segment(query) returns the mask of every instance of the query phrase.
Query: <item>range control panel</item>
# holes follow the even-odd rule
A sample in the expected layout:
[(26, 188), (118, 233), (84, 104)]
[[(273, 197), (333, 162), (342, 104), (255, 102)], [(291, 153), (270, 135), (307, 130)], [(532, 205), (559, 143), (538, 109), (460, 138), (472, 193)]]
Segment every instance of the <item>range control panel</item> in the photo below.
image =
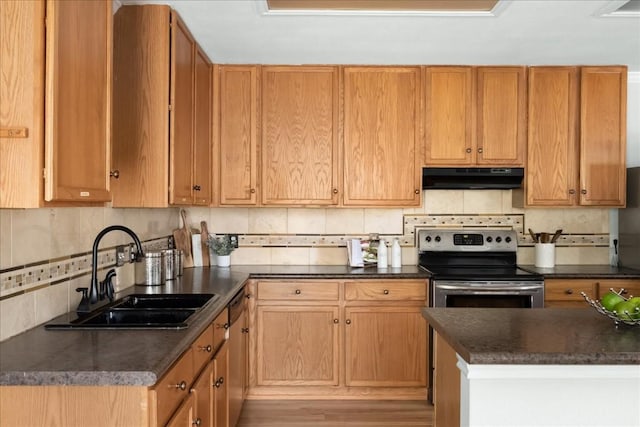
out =
[(418, 250), (422, 252), (427, 251), (447, 251), (454, 252), (458, 251), (477, 252), (490, 252), (494, 251), (509, 252), (517, 252), (517, 234), (515, 230), (499, 229), (428, 229), (428, 230), (418, 230)]

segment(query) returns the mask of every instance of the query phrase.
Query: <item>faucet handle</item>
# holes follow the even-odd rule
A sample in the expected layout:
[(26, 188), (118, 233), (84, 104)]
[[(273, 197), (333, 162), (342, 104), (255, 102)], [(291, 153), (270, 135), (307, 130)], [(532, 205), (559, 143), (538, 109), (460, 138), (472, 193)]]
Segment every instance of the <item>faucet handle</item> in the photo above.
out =
[(80, 292), (82, 293), (82, 297), (80, 302), (76, 310), (78, 314), (85, 314), (90, 312), (91, 311), (89, 298), (88, 295), (88, 289), (90, 288), (84, 287), (78, 287), (80, 288), (76, 288), (76, 292)]

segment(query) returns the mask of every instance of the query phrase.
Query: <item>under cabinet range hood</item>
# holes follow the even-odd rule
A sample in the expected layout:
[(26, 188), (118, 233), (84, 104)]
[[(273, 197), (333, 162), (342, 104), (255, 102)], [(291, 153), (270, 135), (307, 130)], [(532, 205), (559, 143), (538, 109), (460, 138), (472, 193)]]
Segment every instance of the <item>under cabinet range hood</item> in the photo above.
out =
[(423, 189), (512, 189), (521, 187), (524, 174), (524, 168), (458, 168), (454, 167), (446, 168), (440, 168), (428, 167), (423, 169), (422, 186)]

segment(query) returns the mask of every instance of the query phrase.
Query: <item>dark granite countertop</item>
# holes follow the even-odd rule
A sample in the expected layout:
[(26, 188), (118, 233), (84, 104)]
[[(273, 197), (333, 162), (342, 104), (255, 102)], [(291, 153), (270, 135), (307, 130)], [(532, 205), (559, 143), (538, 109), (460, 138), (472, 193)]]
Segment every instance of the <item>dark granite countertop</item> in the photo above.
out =
[(621, 326), (616, 328), (613, 321), (601, 315), (591, 308), (555, 308), (533, 309), (481, 308), (424, 308), (423, 315), (434, 329), (442, 336), (465, 361), (471, 364), (530, 364), (629, 365), (640, 364), (640, 326)]
[(557, 265), (552, 268), (540, 268), (533, 265), (519, 265), (519, 267), (530, 272), (541, 274), (546, 278), (599, 279), (640, 279), (640, 270), (622, 267), (615, 267), (608, 265)]
[[(234, 266), (230, 268), (201, 268), (185, 269), (182, 277), (170, 285), (151, 287), (134, 286), (123, 290), (116, 298), (133, 293), (214, 293), (220, 295), (219, 299), (206, 306), (190, 320), (188, 329), (175, 330), (46, 330), (43, 325), (39, 326), (0, 343), (0, 385), (117, 385), (152, 386), (226, 306), (249, 278), (262, 279), (307, 279), (428, 278), (430, 274), (415, 266), (404, 266), (400, 269), (352, 268), (345, 266)], [(75, 313), (69, 313), (54, 320), (60, 323), (75, 318)]]

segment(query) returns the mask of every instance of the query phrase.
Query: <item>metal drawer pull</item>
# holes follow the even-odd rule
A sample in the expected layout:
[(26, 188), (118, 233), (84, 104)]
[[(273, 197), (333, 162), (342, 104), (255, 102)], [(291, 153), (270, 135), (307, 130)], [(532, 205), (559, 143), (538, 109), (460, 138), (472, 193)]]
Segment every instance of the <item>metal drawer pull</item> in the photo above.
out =
[(295, 294), (299, 295), (300, 293), (301, 295), (301, 290), (300, 289), (296, 289), (295, 292)]
[(223, 377), (219, 377), (214, 384), (215, 387), (217, 388), (221, 387), (224, 382), (224, 378)]
[(196, 418), (198, 419), (194, 420), (192, 424), (196, 426), (200, 426), (202, 424), (202, 420), (200, 418)]
[(199, 346), (199, 350), (204, 351), (211, 353), (212, 351), (212, 346), (210, 345), (206, 345), (208, 346)]
[(339, 319), (335, 318), (334, 320), (333, 318), (333, 323), (336, 324), (340, 323), (339, 322)]
[(186, 390), (187, 386), (187, 383), (185, 381), (181, 381), (180, 383), (175, 385), (174, 388), (182, 390)]
[(569, 295), (573, 294), (574, 290), (573, 292), (573, 289), (566, 289), (565, 292), (565, 294)]
[(348, 325), (352, 324), (351, 323), (351, 320), (349, 319), (348, 319), (344, 322)]
[(388, 295), (389, 294), (389, 290), (385, 289), (384, 288), (383, 293), (384, 295)]

